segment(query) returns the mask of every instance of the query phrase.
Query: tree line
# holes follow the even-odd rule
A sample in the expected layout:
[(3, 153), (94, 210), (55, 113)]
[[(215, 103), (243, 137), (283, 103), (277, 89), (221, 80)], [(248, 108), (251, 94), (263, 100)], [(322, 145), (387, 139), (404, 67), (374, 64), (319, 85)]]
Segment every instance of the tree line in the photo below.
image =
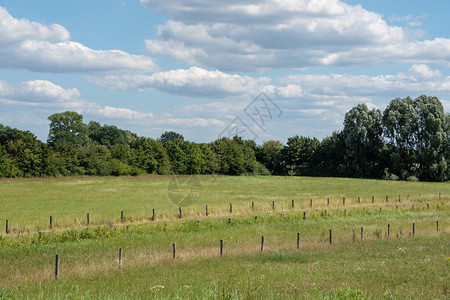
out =
[(399, 98), (392, 100), (383, 112), (378, 109), (370, 109), (364, 104), (359, 104), (346, 113), (342, 129), (321, 140), (297, 135), (288, 139), (286, 145), (276, 140), (269, 140), (258, 146), (253, 140), (246, 140), (241, 137), (221, 138), (209, 143), (197, 143), (184, 140), (181, 134), (169, 130), (156, 139), (142, 137), (112, 125), (102, 125), (97, 122), (84, 123), (82, 115), (69, 111), (49, 116), (50, 128), (47, 143), (40, 142), (33, 133), (16, 129), (0, 124), (0, 178), (27, 177), (46, 177), (84, 175), (111, 176), (154, 174), (167, 174), (288, 175), (398, 179), (405, 180), (443, 181), (450, 180), (450, 116), (446, 114), (438, 98), (423, 95), (415, 99)]

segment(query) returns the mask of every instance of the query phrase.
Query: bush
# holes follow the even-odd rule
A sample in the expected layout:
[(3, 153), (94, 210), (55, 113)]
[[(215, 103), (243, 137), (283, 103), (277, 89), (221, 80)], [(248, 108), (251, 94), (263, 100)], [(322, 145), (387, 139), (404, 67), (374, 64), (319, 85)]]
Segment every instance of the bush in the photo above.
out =
[(367, 295), (362, 291), (358, 289), (348, 287), (345, 287), (335, 290), (335, 299), (342, 300), (361, 300), (368, 299)]
[(411, 181), (416, 182), (420, 180), (415, 176), (409, 176), (408, 178), (407, 176), (407, 181)]

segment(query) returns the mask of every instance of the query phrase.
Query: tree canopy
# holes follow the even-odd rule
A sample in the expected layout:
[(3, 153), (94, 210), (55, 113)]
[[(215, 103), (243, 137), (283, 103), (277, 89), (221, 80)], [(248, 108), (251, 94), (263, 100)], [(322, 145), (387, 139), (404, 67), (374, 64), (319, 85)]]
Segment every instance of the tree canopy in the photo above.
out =
[(342, 129), (321, 140), (299, 135), (288, 138), (286, 144), (276, 140), (265, 141), (260, 146), (251, 140), (246, 140), (241, 137), (221, 138), (209, 143), (186, 142), (182, 134), (167, 130), (157, 139), (142, 137), (113, 125), (101, 124), (94, 121), (84, 124), (82, 114), (68, 111), (49, 116), (50, 126), (47, 144), (40, 142), (33, 133), (16, 129), (0, 124), (0, 177), (25, 177), (91, 175), (110, 176), (152, 174), (214, 174), (237, 175), (247, 174), (264, 175), (288, 175), (335, 176), (434, 181), (445, 181), (450, 179), (450, 116), (444, 112), (444, 108), (438, 98), (424, 95), (414, 99), (408, 97), (393, 99), (382, 113), (379, 109), (370, 109), (364, 104), (359, 104), (348, 111), (345, 116)]

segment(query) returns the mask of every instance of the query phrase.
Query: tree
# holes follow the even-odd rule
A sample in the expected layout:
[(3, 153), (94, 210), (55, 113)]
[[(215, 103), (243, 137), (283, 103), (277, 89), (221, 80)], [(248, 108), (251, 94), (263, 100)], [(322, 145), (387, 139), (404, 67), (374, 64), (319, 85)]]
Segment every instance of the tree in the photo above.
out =
[(410, 97), (405, 98), (397, 98), (391, 101), (384, 111), (383, 115), (384, 135), (388, 138), (389, 142), (390, 159), (389, 168), (390, 172), (399, 176), (403, 179), (407, 179), (407, 177), (414, 175), (416, 138), (416, 133), (418, 130), (417, 116), (413, 101)]
[(448, 126), (445, 114), (441, 103), (437, 97), (433, 97), (422, 95), (415, 99), (413, 103), (414, 108), (417, 119), (417, 130), (414, 135), (416, 143), (416, 147), (417, 161), (419, 166), (418, 171), (418, 175), (421, 180), (436, 181), (445, 181), (448, 177), (448, 160), (445, 156), (446, 149), (445, 149), (448, 136)]
[(270, 141), (265, 141), (262, 145), (257, 147), (255, 154), (257, 161), (261, 162), (271, 173), (271, 174), (275, 174), (280, 175), (284, 173), (283, 162), (283, 158), (282, 153), (283, 145), (280, 141), (272, 140), (268, 140)]
[(244, 154), (242, 149), (236, 141), (225, 138), (221, 138), (223, 139), (218, 139), (211, 144), (211, 148), (217, 156), (219, 164), (219, 169), (221, 174), (232, 175), (238, 175), (243, 174), (245, 170), (244, 163)]
[(166, 141), (165, 145), (164, 146), (167, 152), (172, 168), (173, 173), (176, 174), (187, 174), (187, 169), (186, 162), (187, 160), (186, 155), (182, 148), (183, 142), (184, 144), (183, 140), (179, 139), (176, 139), (172, 141)]
[(297, 135), (291, 138), (288, 138), (287, 144), (284, 148), (282, 153), (283, 159), (286, 163), (287, 169), (290, 175), (311, 175), (311, 170), (313, 166), (313, 160), (315, 153), (319, 146), (320, 142), (315, 138), (305, 137)]
[(219, 165), (218, 160), (215, 153), (212, 150), (208, 144), (200, 144), (200, 148), (202, 152), (203, 156), (201, 171), (202, 174), (214, 174), (218, 172), (219, 170)]
[(346, 149), (344, 159), (346, 170), (350, 176), (378, 178), (383, 174), (384, 168), (383, 160), (382, 121), (382, 115), (380, 110), (376, 109), (369, 110), (365, 104), (359, 104), (346, 113), (344, 123), (344, 128), (342, 132)]
[(124, 145), (130, 145), (137, 137), (137, 135), (128, 131), (120, 129), (113, 125), (106, 125), (101, 126), (98, 122), (91, 121), (88, 126), (89, 128), (89, 138), (93, 141), (95, 141), (102, 145), (104, 145), (110, 148), (115, 145), (119, 144)]
[(75, 112), (65, 111), (67, 112), (53, 114), (47, 118), (50, 120), (50, 128), (48, 140), (48, 144), (52, 147), (54, 147), (57, 141), (62, 140), (66, 141), (69, 145), (75, 148), (79, 148), (84, 145), (88, 143), (90, 139), (88, 138), (89, 129), (87, 125), (83, 123), (83, 116)]
[(165, 131), (158, 140), (164, 145), (168, 142), (171, 141), (173, 142), (178, 139), (184, 141), (184, 139), (183, 135), (180, 134), (173, 131)]
[(153, 139), (141, 137), (137, 139), (132, 144), (134, 164), (137, 168), (141, 169), (150, 174), (169, 174), (171, 169), (170, 161), (166, 150), (162, 143)]
[(345, 142), (342, 133), (334, 131), (330, 136), (324, 138), (321, 142), (315, 153), (314, 158), (314, 165), (316, 170), (315, 175), (326, 176), (345, 176), (344, 162), (345, 148)]

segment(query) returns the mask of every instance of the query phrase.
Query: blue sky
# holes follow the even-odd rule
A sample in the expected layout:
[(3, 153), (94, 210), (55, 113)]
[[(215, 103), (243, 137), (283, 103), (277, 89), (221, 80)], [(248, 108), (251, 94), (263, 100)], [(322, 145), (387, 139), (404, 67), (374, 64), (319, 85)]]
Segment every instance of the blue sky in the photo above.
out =
[[(393, 98), (425, 94), (438, 96), (448, 114), (450, 110), (450, 44), (448, 12), (450, 8), (450, 0), (436, 0), (431, 3), (417, 0), (375, 1), (300, 0), (228, 1), (205, 0), (51, 1), (0, 0), (0, 123), (33, 132), (42, 140), (46, 141), (48, 130), (48, 115), (70, 109), (83, 114), (85, 122), (93, 120), (118, 126), (155, 139), (166, 130), (178, 131), (191, 141), (206, 142), (237, 132), (260, 143), (273, 138), (285, 142), (287, 138), (297, 134), (322, 138), (341, 128), (346, 110), (362, 102), (373, 108), (384, 109)], [(263, 91), (265, 96), (257, 98)]]

